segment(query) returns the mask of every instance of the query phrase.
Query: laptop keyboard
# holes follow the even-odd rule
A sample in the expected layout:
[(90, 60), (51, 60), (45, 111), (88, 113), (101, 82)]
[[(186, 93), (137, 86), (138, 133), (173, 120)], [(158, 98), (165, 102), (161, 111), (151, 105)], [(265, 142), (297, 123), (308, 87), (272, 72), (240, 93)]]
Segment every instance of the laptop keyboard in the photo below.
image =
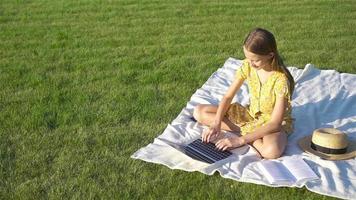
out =
[(233, 154), (229, 151), (223, 151), (216, 149), (215, 144), (210, 142), (209, 143), (205, 143), (200, 139), (198, 139), (184, 147), (185, 153), (189, 156), (193, 158), (210, 164), (226, 158)]

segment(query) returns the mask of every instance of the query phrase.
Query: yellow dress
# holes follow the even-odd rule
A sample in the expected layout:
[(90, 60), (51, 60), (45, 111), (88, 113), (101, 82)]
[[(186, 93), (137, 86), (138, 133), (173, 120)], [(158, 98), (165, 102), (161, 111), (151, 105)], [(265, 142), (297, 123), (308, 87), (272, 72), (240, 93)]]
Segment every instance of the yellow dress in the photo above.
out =
[(284, 115), (284, 119), (282, 125), (283, 130), (288, 134), (293, 133), (293, 121), (291, 115), (291, 107), (290, 94), (288, 84), (288, 80), (285, 74), (281, 71), (276, 71), (271, 75), (270, 75), (265, 83), (261, 84), (256, 70), (250, 66), (248, 62), (245, 59), (242, 66), (236, 71), (236, 77), (247, 81), (250, 95), (250, 105), (246, 108), (237, 103), (235, 104), (231, 104), (226, 114), (227, 118), (240, 127), (242, 135), (252, 132), (257, 128), (261, 127), (271, 119), (272, 112), (276, 101), (276, 97), (284, 96), (289, 101)]

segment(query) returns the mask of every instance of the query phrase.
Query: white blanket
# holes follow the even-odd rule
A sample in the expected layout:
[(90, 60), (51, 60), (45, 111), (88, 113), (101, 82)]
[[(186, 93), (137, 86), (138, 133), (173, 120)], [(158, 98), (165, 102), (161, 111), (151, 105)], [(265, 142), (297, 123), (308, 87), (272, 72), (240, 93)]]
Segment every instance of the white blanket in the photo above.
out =
[[(303, 70), (293, 67), (288, 67), (296, 82), (295, 90), (292, 103), (293, 110), (292, 115), (296, 120), (294, 133), (288, 139), (288, 144), (285, 152), (280, 160), (290, 156), (302, 157), (319, 177), (321, 181), (312, 181), (299, 185), (293, 185), (287, 187), (305, 187), (309, 190), (320, 194), (347, 199), (356, 199), (356, 158), (345, 161), (327, 161), (303, 152), (297, 145), (297, 141), (304, 136), (311, 134), (314, 129), (322, 127), (334, 127), (346, 133), (350, 139), (356, 140), (356, 75), (343, 73), (332, 70), (318, 70), (312, 64), (307, 64)], [(140, 149), (130, 157), (154, 163), (162, 164), (172, 169), (179, 169), (187, 171), (197, 171), (211, 176), (217, 170), (222, 177), (244, 182), (248, 182), (276, 187), (284, 186), (286, 185), (270, 185), (257, 168), (256, 164), (261, 160), (250, 146), (244, 146), (233, 150), (233, 156), (210, 165), (190, 158), (174, 147), (180, 145), (185, 145), (198, 138), (205, 127), (191, 119), (194, 107), (198, 104), (218, 104), (234, 78), (235, 70), (242, 65), (242, 61), (230, 57), (225, 63), (223, 67), (218, 69), (201, 88), (196, 91), (182, 111), (152, 143)], [(233, 100), (245, 105), (249, 102), (247, 85), (244, 84)]]

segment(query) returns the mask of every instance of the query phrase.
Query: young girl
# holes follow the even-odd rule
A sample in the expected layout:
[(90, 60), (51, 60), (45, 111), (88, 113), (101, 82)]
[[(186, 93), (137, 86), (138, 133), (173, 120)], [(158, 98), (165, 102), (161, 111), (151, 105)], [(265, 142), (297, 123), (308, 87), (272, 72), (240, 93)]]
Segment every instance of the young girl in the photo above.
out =
[[(215, 144), (218, 149), (223, 150), (235, 148), (248, 143), (252, 145), (259, 153), (262, 157), (270, 159), (281, 157), (287, 142), (287, 134), (290, 134), (293, 130), (291, 114), (291, 98), (294, 88), (294, 82), (293, 78), (288, 70), (284, 65), (278, 53), (275, 39), (272, 33), (259, 27), (251, 31), (244, 41), (243, 50), (246, 58), (243, 62), (242, 67), (237, 70), (235, 80), (234, 80), (218, 106), (210, 105), (198, 105), (195, 109), (193, 114), (196, 120), (201, 123), (211, 127), (203, 132), (202, 139), (205, 143), (216, 139)], [(245, 80), (247, 82), (250, 94), (250, 105), (246, 108), (237, 103), (231, 104), (232, 99)], [(218, 139), (221, 133), (221, 129), (239, 133), (233, 137)]]

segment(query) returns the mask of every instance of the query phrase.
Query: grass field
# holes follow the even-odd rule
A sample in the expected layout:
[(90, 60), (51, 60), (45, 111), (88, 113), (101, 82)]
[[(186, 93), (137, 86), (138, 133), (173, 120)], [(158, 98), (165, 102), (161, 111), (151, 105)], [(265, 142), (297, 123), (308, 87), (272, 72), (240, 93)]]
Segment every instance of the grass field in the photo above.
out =
[(242, 43), (245, 36), (253, 27), (265, 27), (275, 34), (280, 51), (287, 65), (301, 67), (310, 62), (323, 69), (335, 69), (342, 72), (356, 73), (356, 7), (354, 1), (321, 0), (311, 1), (200, 1), (196, 0), (188, 1), (131, 0), (119, 1), (79, 0), (75, 1), (27, 0), (1, 0), (0, 7), (0, 199), (207, 199), (331, 199), (303, 189), (295, 188), (273, 188), (223, 179), (218, 175), (208, 176), (198, 173), (189, 173), (129, 158), (135, 151), (153, 141), (179, 113), (191, 96), (228, 57), (243, 58)]

